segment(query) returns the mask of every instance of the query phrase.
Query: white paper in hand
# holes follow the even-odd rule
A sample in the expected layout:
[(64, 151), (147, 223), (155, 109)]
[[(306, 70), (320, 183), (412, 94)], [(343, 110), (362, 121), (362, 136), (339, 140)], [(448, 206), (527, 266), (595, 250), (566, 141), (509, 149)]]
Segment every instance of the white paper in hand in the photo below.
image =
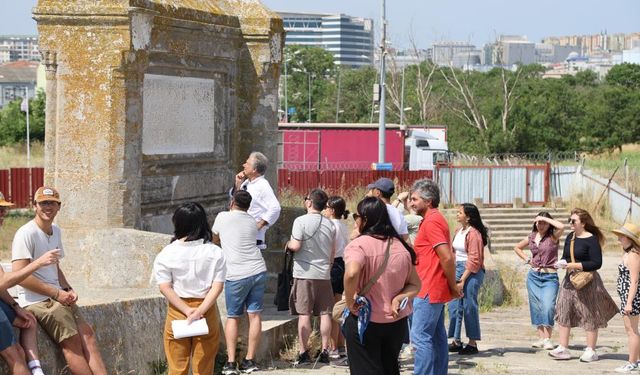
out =
[(183, 338), (196, 336), (205, 335), (209, 333), (209, 329), (205, 319), (204, 318), (192, 322), (191, 324), (187, 324), (187, 320), (176, 320), (172, 321), (172, 325), (173, 335), (175, 339), (179, 339)]

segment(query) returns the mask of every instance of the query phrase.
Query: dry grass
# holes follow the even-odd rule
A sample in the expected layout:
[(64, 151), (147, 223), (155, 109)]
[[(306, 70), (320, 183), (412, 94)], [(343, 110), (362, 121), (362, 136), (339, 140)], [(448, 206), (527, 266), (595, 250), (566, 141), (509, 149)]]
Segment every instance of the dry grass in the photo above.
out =
[[(299, 340), (298, 336), (291, 336), (287, 335), (284, 340), (285, 348), (279, 352), (279, 358), (284, 361), (292, 362), (296, 360), (299, 352)], [(321, 350), (321, 337), (317, 326), (319, 323), (319, 319), (314, 319), (314, 328), (312, 331), (308, 341), (309, 345), (308, 347), (311, 355), (320, 350)]]
[[(640, 144), (629, 144), (623, 146), (621, 151), (617, 150), (612, 152), (595, 155), (587, 155), (585, 158), (585, 166), (602, 176), (608, 179), (612, 176), (614, 170), (619, 167), (613, 179), (617, 183), (635, 194), (640, 196)], [(625, 176), (624, 161), (627, 158), (628, 166), (628, 176)], [(627, 182), (628, 180), (628, 186), (625, 186)]]
[(619, 245), (615, 235), (611, 234), (611, 230), (620, 227), (620, 224), (613, 221), (611, 211), (606, 194), (598, 204), (597, 200), (601, 192), (602, 191), (597, 191), (594, 195), (594, 191), (588, 191), (572, 196), (566, 203), (567, 208), (570, 210), (574, 208), (581, 208), (587, 210), (591, 215), (595, 223), (600, 229), (605, 236), (606, 239), (604, 249), (606, 251), (619, 251)]
[[(0, 168), (2, 169), (18, 167), (27, 167), (26, 148), (26, 143), (0, 147)], [(44, 167), (44, 145), (40, 142), (31, 142), (31, 167)]]
[(11, 244), (16, 231), (33, 217), (33, 213), (28, 211), (21, 213), (17, 211), (10, 211), (8, 215), (5, 217), (3, 225), (0, 228), (0, 261), (6, 262), (11, 260)]

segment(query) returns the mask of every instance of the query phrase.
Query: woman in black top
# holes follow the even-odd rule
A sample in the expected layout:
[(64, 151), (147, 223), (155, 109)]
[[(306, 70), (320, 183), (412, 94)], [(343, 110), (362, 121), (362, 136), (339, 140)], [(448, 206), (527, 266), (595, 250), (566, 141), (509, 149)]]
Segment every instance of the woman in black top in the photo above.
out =
[[(556, 308), (555, 321), (559, 324), (560, 344), (548, 354), (557, 359), (565, 360), (572, 358), (568, 348), (571, 327), (579, 327), (585, 329), (587, 338), (586, 348), (579, 361), (590, 362), (598, 360), (598, 356), (595, 350), (599, 328), (605, 328), (608, 322), (618, 311), (617, 306), (604, 287), (603, 283), (597, 271), (602, 265), (602, 251), (601, 246), (604, 242), (604, 236), (587, 211), (576, 207), (571, 213), (569, 221), (573, 230), (566, 238), (562, 258), (558, 263), (558, 267), (567, 269), (566, 275), (560, 287)], [(570, 274), (581, 271), (592, 272), (594, 278), (580, 290), (576, 290), (570, 280)], [(572, 261), (571, 252), (572, 242), (575, 261)]]

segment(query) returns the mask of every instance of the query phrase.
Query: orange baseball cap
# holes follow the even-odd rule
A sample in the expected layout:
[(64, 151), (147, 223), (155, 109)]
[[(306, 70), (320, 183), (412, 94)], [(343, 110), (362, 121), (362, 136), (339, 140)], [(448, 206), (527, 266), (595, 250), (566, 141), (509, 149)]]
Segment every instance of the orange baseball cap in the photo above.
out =
[(51, 187), (43, 186), (38, 189), (35, 194), (34, 199), (35, 202), (38, 203), (46, 201), (53, 201), (61, 203), (60, 196), (58, 192), (55, 188)]
[(0, 207), (9, 207), (14, 206), (14, 204), (5, 200), (5, 198), (2, 192), (0, 192)]

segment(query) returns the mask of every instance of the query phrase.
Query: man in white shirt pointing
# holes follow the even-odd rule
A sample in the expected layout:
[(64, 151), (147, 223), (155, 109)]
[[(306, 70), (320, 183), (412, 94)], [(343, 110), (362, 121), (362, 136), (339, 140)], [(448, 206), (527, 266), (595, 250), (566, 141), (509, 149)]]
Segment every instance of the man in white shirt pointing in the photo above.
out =
[(243, 171), (239, 172), (235, 177), (235, 185), (230, 194), (240, 189), (248, 191), (252, 197), (251, 204), (247, 212), (256, 220), (258, 231), (256, 240), (257, 244), (260, 249), (266, 249), (265, 234), (267, 229), (275, 223), (279, 217), (281, 209), (280, 205), (269, 183), (264, 176), (269, 160), (265, 155), (259, 152), (252, 152), (246, 161), (243, 165)]

